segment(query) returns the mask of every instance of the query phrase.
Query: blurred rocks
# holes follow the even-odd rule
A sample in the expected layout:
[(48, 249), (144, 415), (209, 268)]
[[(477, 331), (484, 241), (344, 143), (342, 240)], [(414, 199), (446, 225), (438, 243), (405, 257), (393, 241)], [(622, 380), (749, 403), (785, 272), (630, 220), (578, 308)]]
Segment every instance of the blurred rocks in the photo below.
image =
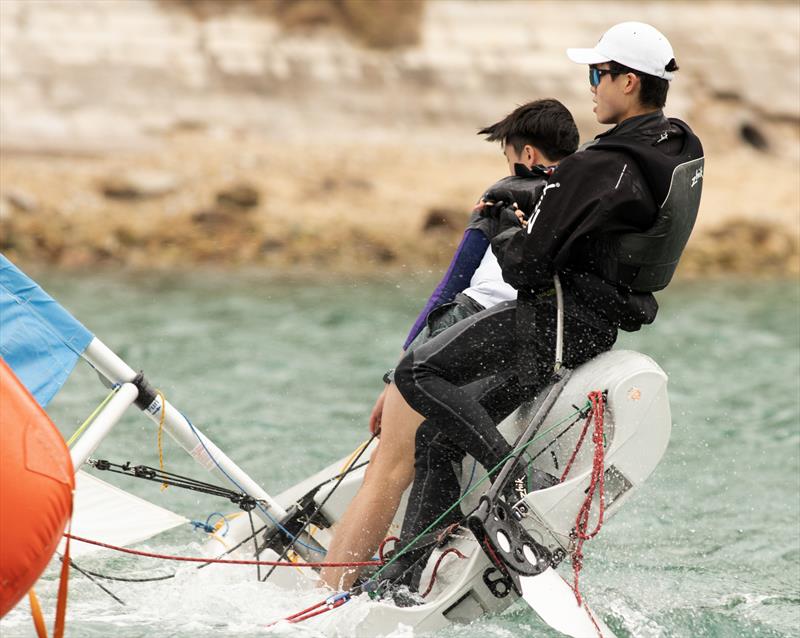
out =
[(109, 198), (123, 200), (137, 200), (162, 197), (173, 192), (179, 185), (174, 175), (163, 171), (147, 170), (132, 170), (121, 174), (111, 175), (101, 180), (99, 187), (102, 193)]
[(240, 183), (225, 188), (217, 193), (216, 200), (218, 207), (229, 210), (238, 210), (242, 211), (252, 209), (259, 205), (260, 197), (260, 192), (250, 184)]
[(210, 227), (222, 226), (230, 223), (231, 217), (228, 213), (217, 209), (205, 209), (196, 212), (191, 215), (191, 221), (196, 224), (203, 226)]
[(383, 266), (390, 264), (396, 259), (397, 253), (391, 248), (389, 238), (382, 236), (377, 236), (362, 229), (352, 229), (347, 241), (345, 250), (354, 253), (357, 259), (361, 260), (366, 264), (377, 264)]
[(436, 208), (431, 209), (426, 215), (422, 225), (422, 232), (439, 231), (453, 232), (463, 230), (468, 218), (464, 211), (447, 208)]
[(786, 232), (786, 230), (768, 223), (739, 218), (726, 221), (724, 225), (709, 229), (692, 238), (684, 258), (681, 263), (681, 273), (696, 276), (731, 274), (749, 276), (783, 276), (800, 274), (800, 237)]
[(211, 20), (235, 12), (277, 20), (287, 30), (300, 32), (322, 28), (338, 29), (368, 46), (378, 49), (388, 49), (417, 43), (420, 35), (425, 0), (274, 0), (254, 2), (250, 0), (158, 0), (166, 11), (181, 10), (202, 20)]
[(273, 252), (279, 251), (285, 247), (285, 242), (281, 240), (272, 238), (267, 238), (262, 241), (259, 246), (259, 252), (265, 255)]
[[(531, 98), (557, 96), (575, 113), (584, 141), (604, 128), (594, 122), (585, 72), (565, 59), (564, 46), (591, 46), (609, 25), (631, 17), (631, 2), (574, 2), (329, 0), (141, 0), (126, 2), (1, 0), (0, 5), (0, 185), (0, 248), (12, 258), (73, 268), (100, 263), (146, 268), (190, 267), (197, 263), (338, 269), (360, 272), (373, 268), (435, 269), (448, 263), (478, 194), (507, 170), (497, 149), (473, 134)], [(687, 120), (703, 139), (707, 160), (702, 209), (681, 270), (685, 277), (728, 273), (779, 276), (797, 272), (800, 223), (800, 75), (796, 71), (800, 29), (795, 2), (656, 1), (636, 4), (636, 18), (656, 24), (672, 40), (681, 69), (670, 89), (668, 113)]]
[(258, 207), (260, 200), (260, 194), (257, 188), (247, 183), (237, 183), (223, 188), (216, 193), (215, 204), (211, 207), (201, 209), (191, 214), (190, 219), (194, 225), (216, 233), (222, 232), (233, 233), (254, 232), (256, 228), (249, 214)]
[(36, 213), (39, 209), (39, 205), (37, 199), (32, 195), (26, 192), (18, 190), (10, 190), (2, 193), (2, 198), (7, 204), (13, 210), (25, 213)]
[(741, 137), (746, 143), (760, 151), (767, 151), (770, 145), (766, 137), (757, 126), (749, 122), (744, 122), (741, 125), (739, 130)]
[(325, 176), (318, 185), (318, 192), (326, 193), (330, 193), (334, 191), (351, 190), (369, 191), (374, 187), (373, 183), (365, 177), (336, 175), (336, 176)]

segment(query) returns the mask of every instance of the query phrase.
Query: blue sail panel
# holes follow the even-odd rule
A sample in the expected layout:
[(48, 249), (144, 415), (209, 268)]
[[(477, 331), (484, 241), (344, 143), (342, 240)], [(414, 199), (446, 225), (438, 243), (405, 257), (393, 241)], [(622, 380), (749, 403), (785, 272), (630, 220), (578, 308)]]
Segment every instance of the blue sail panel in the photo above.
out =
[(0, 354), (41, 406), (45, 407), (62, 386), (73, 369), (78, 359), (94, 337), (88, 330), (32, 280), (0, 253)]

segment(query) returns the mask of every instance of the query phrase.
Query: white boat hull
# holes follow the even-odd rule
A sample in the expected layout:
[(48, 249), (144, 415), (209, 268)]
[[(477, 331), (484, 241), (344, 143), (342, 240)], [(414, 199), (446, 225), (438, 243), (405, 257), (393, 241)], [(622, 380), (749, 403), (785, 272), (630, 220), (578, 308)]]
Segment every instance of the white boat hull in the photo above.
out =
[[(539, 433), (548, 433), (529, 446), (530, 455), (537, 456), (534, 466), (558, 477), (573, 454), (583, 426), (582, 418), (566, 431), (557, 423), (586, 404), (588, 394), (594, 390), (606, 391), (605, 432), (606, 520), (615, 515), (654, 470), (666, 450), (671, 430), (671, 422), (667, 391), (667, 376), (652, 359), (639, 353), (619, 350), (606, 353), (575, 370), (553, 408), (539, 429)], [(467, 623), (486, 614), (502, 611), (518, 598), (513, 589), (499, 596), (491, 591), (484, 578), (500, 575), (469, 530), (462, 530), (430, 557), (421, 581), (423, 589), (428, 585), (433, 565), (442, 552), (450, 548), (457, 548), (466, 558), (446, 557), (439, 568), (436, 580), (424, 604), (411, 607), (398, 607), (388, 602), (373, 602), (354, 629), (355, 635), (379, 636), (393, 631), (401, 624), (413, 627), (417, 633), (437, 630), (454, 623)], [(523, 519), (523, 527), (533, 538), (552, 551), (560, 549), (568, 554), (577, 513), (585, 497), (592, 469), (593, 447), (588, 435), (566, 479), (553, 487), (529, 494), (525, 501), (531, 513)], [(322, 509), (325, 518), (335, 525), (360, 487), (366, 469), (362, 468), (348, 474)], [(346, 459), (342, 459), (278, 495), (276, 499), (285, 509), (322, 481), (340, 474)], [(500, 424), (500, 431), (512, 443), (528, 426), (531, 416), (530, 404), (524, 404)], [(314, 574), (298, 575), (299, 570), (277, 569), (270, 580), (288, 588), (308, 588), (316, 585)], [(468, 456), (462, 464), (462, 485), (474, 485), (487, 473)], [(250, 535), (249, 523), (241, 517), (232, 524), (224, 543), (230, 546)], [(460, 503), (464, 514), (470, 512), (489, 487), (487, 479)], [(397, 534), (405, 508), (405, 497), (389, 532)], [(317, 491), (314, 501), (321, 504), (335, 484), (331, 483)], [(320, 530), (313, 535), (324, 547), (330, 539), (329, 530)], [(207, 549), (211, 555), (225, 550), (219, 540), (211, 540)], [(598, 508), (595, 502), (588, 529), (594, 528)], [(274, 551), (261, 554), (263, 560), (275, 559)]]

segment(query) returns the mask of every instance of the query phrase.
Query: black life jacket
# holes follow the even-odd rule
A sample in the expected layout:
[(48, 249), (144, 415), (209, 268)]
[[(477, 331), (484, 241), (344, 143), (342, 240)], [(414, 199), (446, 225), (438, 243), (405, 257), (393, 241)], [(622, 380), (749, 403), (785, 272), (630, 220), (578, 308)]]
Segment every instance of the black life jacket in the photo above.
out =
[[(647, 231), (617, 234), (612, 250), (600, 261), (603, 278), (636, 292), (653, 292), (665, 288), (672, 278), (696, 220), (700, 202), (704, 164), (703, 148), (699, 140), (684, 122), (670, 117), (668, 128), (653, 131), (653, 141), (644, 141), (639, 130), (635, 136), (619, 135), (599, 138), (595, 143), (587, 147), (586, 151), (598, 150), (619, 151), (632, 158), (640, 169), (656, 202), (660, 202), (655, 221)], [(676, 154), (666, 154), (658, 146), (676, 136), (682, 136), (682, 146)]]

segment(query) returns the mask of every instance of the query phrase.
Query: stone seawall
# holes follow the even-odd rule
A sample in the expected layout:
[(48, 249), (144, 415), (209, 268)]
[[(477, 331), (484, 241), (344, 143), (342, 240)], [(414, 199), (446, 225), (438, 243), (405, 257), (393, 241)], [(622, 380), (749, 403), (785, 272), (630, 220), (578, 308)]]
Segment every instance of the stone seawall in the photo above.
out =
[[(629, 18), (653, 22), (671, 38), (681, 69), (670, 93), (669, 112), (690, 122), (705, 142), (707, 161), (703, 207), (684, 271), (796, 273), (800, 224), (800, 78), (796, 71), (800, 44), (800, 13), (795, 3), (657, 2), (643, 4), (624, 2), (595, 3), (427, 1), (417, 44), (387, 50), (365, 47), (341, 30), (316, 18), (289, 28), (244, 3), (204, 17), (170, 1), (137, 0), (49, 2), (2, 1), (0, 11), (0, 248), (17, 259), (71, 266), (105, 262), (146, 267), (196, 263), (327, 266), (357, 269), (440, 264), (447, 259), (469, 206), (484, 186), (503, 174), (499, 152), (474, 136), (474, 130), (503, 116), (517, 104), (538, 97), (557, 96), (575, 113), (584, 139), (601, 130), (593, 120), (585, 71), (568, 62), (562, 52), (567, 45), (590, 46), (610, 24)], [(254, 191), (246, 206), (231, 203), (224, 193)]]

